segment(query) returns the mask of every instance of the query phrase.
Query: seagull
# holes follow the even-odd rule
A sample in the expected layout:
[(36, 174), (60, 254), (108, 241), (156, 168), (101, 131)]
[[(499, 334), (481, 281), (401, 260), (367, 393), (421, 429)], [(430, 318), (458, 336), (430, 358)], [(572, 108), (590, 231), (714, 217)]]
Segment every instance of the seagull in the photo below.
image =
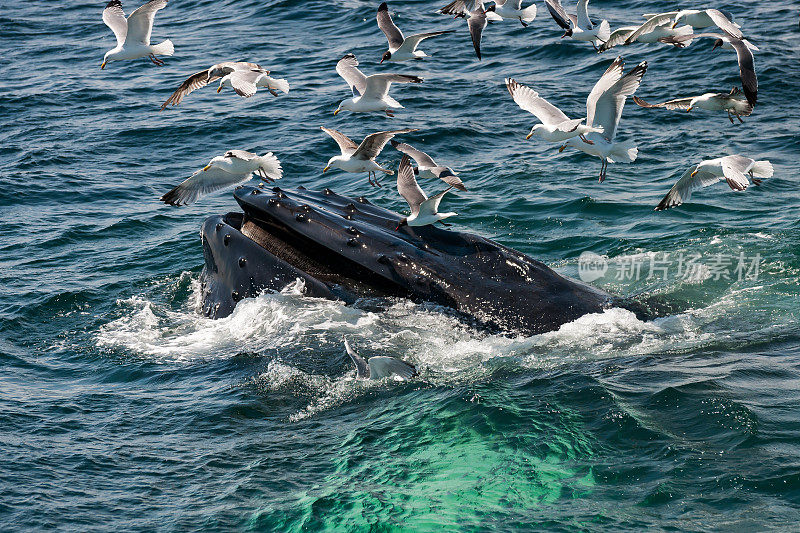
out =
[[(674, 29), (668, 22), (661, 25), (657, 25), (645, 32), (639, 34), (629, 41), (628, 40), (642, 27), (630, 26), (622, 27), (612, 32), (607, 41), (598, 47), (598, 52), (604, 52), (616, 46), (632, 44), (633, 42), (648, 43), (654, 43), (659, 42), (672, 45), (678, 48), (683, 48), (690, 45), (692, 41), (693, 28), (687, 24)], [(691, 36), (685, 40), (678, 40), (677, 37)]]
[(527, 137), (526, 140), (535, 135), (549, 142), (562, 143), (571, 138), (578, 136), (586, 143), (594, 145), (593, 141), (586, 139), (585, 134), (593, 132), (602, 134), (604, 130), (601, 126), (593, 127), (582, 124), (585, 118), (575, 119), (569, 119), (562, 111), (539, 96), (537, 92), (526, 86), (518, 83), (513, 79), (505, 79), (506, 86), (513, 99), (520, 108), (536, 116), (543, 123), (534, 125)]
[(392, 83), (422, 83), (423, 79), (414, 75), (392, 74), (376, 74), (366, 77), (357, 67), (359, 63), (354, 54), (350, 53), (338, 61), (336, 68), (337, 73), (347, 82), (353, 93), (353, 98), (342, 101), (334, 112), (334, 116), (344, 109), (353, 112), (367, 112), (384, 111), (388, 117), (394, 117), (393, 110), (404, 108), (401, 104), (387, 94)]
[(230, 150), (223, 155), (215, 157), (202, 169), (195, 172), (183, 182), (161, 197), (161, 201), (174, 206), (187, 205), (194, 203), (203, 195), (230, 186), (246, 182), (255, 174), (265, 181), (272, 182), (282, 177), (282, 169), (279, 161), (271, 151), (259, 157), (256, 153), (239, 150)]
[(324, 169), (323, 173), (332, 168), (338, 168), (343, 171), (353, 173), (368, 172), (369, 183), (374, 186), (380, 186), (377, 177), (372, 177), (378, 171), (391, 175), (395, 173), (382, 167), (374, 161), (383, 149), (387, 142), (396, 135), (417, 131), (416, 129), (406, 129), (377, 132), (366, 136), (359, 146), (355, 144), (351, 139), (339, 131), (322, 127), (319, 128), (333, 138), (340, 147), (341, 155), (332, 157)]
[(107, 52), (101, 65), (102, 70), (110, 61), (135, 59), (146, 56), (156, 65), (161, 67), (164, 63), (156, 55), (172, 56), (174, 52), (173, 42), (166, 40), (156, 45), (150, 45), (150, 41), (155, 14), (167, 6), (167, 0), (152, 0), (137, 9), (126, 19), (120, 0), (111, 0), (105, 7), (102, 17), (104, 22), (115, 34), (117, 41), (116, 47)]
[(615, 135), (627, 96), (633, 95), (638, 88), (647, 69), (647, 62), (643, 61), (623, 76), (623, 60), (619, 56), (608, 68), (595, 85), (587, 99), (587, 125), (594, 127), (603, 127), (603, 134), (591, 132), (585, 136), (595, 143), (590, 145), (573, 137), (560, 148), (560, 152), (567, 146), (571, 146), (586, 153), (600, 158), (602, 162), (599, 179), (602, 183), (605, 179), (608, 162), (624, 162), (629, 163), (635, 160), (638, 154), (638, 148), (630, 141), (619, 143), (614, 141)]
[(380, 62), (381, 64), (385, 61), (398, 62), (429, 57), (423, 51), (417, 50), (417, 47), (422, 40), (432, 37), (453, 32), (456, 30), (449, 30), (415, 34), (408, 37), (404, 37), (401, 31), (394, 23), (389, 13), (387, 3), (383, 2), (378, 8), (377, 15), (377, 24), (388, 40), (389, 46), (389, 50), (384, 53)]
[(736, 86), (728, 93), (706, 93), (699, 96), (675, 99), (656, 104), (651, 104), (636, 96), (633, 96), (633, 101), (638, 105), (645, 108), (665, 108), (669, 110), (680, 110), (688, 112), (695, 108), (703, 109), (713, 111), (727, 111), (729, 119), (733, 125), (735, 116), (743, 124), (742, 116), (749, 116), (752, 112), (753, 108), (746, 100), (741, 97), (741, 92)]
[(347, 354), (349, 355), (357, 370), (357, 378), (375, 380), (395, 376), (407, 380), (419, 375), (414, 365), (396, 358), (387, 356), (377, 356), (371, 357), (368, 361), (359, 356), (351, 347), (345, 338), (344, 343)]
[(442, 213), (438, 212), (439, 204), (446, 193), (451, 190), (452, 186), (429, 199), (419, 186), (415, 178), (408, 154), (403, 153), (398, 170), (397, 184), (398, 192), (407, 202), (411, 211), (411, 215), (402, 219), (395, 230), (403, 226), (418, 227), (430, 225), (439, 222), (447, 226), (442, 220), (458, 214), (453, 212)]
[[(180, 104), (184, 97), (192, 92), (205, 86), (212, 82), (225, 77), (235, 72), (245, 72), (252, 71), (262, 73), (266, 75), (270, 72), (264, 69), (258, 64), (249, 62), (224, 62), (213, 65), (206, 70), (201, 71), (194, 74), (185, 80), (171, 96), (161, 106), (162, 111), (170, 104), (174, 106)], [(273, 95), (277, 96), (276, 89), (288, 94), (289, 88), (288, 83), (282, 79), (274, 79), (266, 76), (267, 81), (270, 81), (269, 90)]]
[(622, 44), (628, 45), (640, 39), (642, 35), (649, 33), (661, 26), (672, 23), (672, 29), (683, 23), (694, 28), (702, 28), (715, 25), (737, 39), (744, 39), (738, 26), (732, 22), (727, 16), (717, 9), (707, 9), (705, 10), (691, 10), (675, 11), (652, 15), (639, 28), (629, 35)]
[(521, 23), (523, 27), (527, 27), (529, 23), (535, 19), (537, 12), (537, 8), (534, 3), (523, 9), (522, 6), (522, 0), (496, 0), (495, 3), (486, 10), (488, 12), (493, 12), (504, 19), (518, 19)]
[[(483, 1), (479, 0), (456, 0), (438, 10), (440, 14), (452, 15), (457, 18), (464, 18), (467, 22), (474, 48), (478, 59), (482, 59), (480, 48), (482, 34), (487, 25), (489, 20), (499, 21), (503, 18), (495, 13), (486, 11)], [(467, 3), (472, 5), (468, 8)]]
[(560, 0), (544, 0), (551, 15), (557, 24), (566, 31), (561, 38), (570, 37), (574, 40), (591, 42), (596, 49), (600, 44), (608, 40), (611, 33), (609, 24), (607, 20), (603, 20), (597, 25), (593, 24), (588, 14), (588, 4), (589, 0), (578, 0), (577, 5), (577, 16), (568, 15), (561, 4)]
[(277, 79), (269, 76), (269, 71), (259, 68), (247, 70), (236, 70), (228, 74), (221, 78), (217, 92), (218, 93), (225, 87), (232, 87), (237, 94), (243, 97), (248, 98), (254, 95), (257, 91), (257, 87), (266, 87), (273, 96), (278, 96), (277, 89), (287, 95), (289, 91), (289, 83), (284, 79)]
[(468, 191), (461, 179), (457, 176), (452, 168), (438, 165), (429, 155), (407, 144), (401, 143), (391, 139), (390, 144), (399, 151), (412, 157), (418, 166), (412, 170), (416, 176), (427, 178), (440, 179), (449, 185), (461, 191)]
[(661, 201), (655, 209), (657, 212), (677, 206), (690, 199), (692, 192), (698, 189), (712, 185), (724, 179), (733, 191), (743, 191), (748, 187), (750, 182), (747, 177), (748, 174), (755, 185), (760, 185), (763, 178), (769, 178), (773, 176), (773, 165), (767, 160), (758, 161), (738, 155), (728, 156), (704, 161), (689, 168)]

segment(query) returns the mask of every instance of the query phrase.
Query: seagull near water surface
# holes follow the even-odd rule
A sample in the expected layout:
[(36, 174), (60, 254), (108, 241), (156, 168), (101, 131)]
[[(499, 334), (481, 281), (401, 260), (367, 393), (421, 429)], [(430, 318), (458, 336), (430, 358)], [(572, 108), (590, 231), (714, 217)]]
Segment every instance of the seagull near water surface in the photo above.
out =
[(103, 22), (113, 31), (117, 41), (116, 47), (106, 53), (101, 66), (102, 70), (110, 61), (129, 60), (146, 57), (158, 66), (163, 66), (164, 62), (155, 56), (159, 55), (171, 56), (174, 52), (173, 42), (166, 40), (156, 45), (150, 45), (153, 24), (156, 13), (167, 6), (167, 0), (152, 0), (132, 12), (130, 16), (126, 18), (120, 0), (111, 0), (106, 6), (102, 15)]
[(448, 30), (416, 34), (405, 37), (401, 31), (394, 23), (388, 10), (388, 4), (385, 2), (379, 6), (377, 13), (377, 24), (388, 40), (389, 48), (382, 56), (380, 63), (385, 61), (394, 62), (398, 62), (429, 57), (422, 51), (416, 49), (422, 40), (433, 37), (449, 33), (453, 33), (456, 30)]
[(342, 101), (334, 112), (334, 116), (343, 110), (348, 110), (352, 112), (385, 112), (387, 116), (394, 117), (394, 110), (404, 107), (387, 93), (392, 83), (422, 83), (423, 79), (417, 76), (401, 74), (374, 74), (366, 77), (357, 67), (359, 64), (354, 54), (349, 53), (339, 60), (336, 67), (336, 72), (348, 83), (354, 97)]
[(377, 132), (366, 136), (361, 143), (357, 144), (344, 134), (338, 131), (321, 126), (320, 129), (326, 133), (338, 143), (342, 155), (332, 157), (324, 168), (323, 173), (332, 168), (337, 168), (346, 172), (353, 173), (367, 172), (369, 183), (373, 186), (381, 186), (374, 174), (379, 171), (389, 175), (395, 174), (394, 172), (380, 166), (375, 159), (381, 152), (388, 141), (396, 135), (416, 131), (415, 129), (405, 129)]

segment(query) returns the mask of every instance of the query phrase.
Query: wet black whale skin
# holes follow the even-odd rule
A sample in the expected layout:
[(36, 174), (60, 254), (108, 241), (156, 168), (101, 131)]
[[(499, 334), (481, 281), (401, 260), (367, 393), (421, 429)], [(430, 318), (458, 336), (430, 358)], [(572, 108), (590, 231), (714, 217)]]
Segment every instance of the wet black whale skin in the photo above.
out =
[(266, 290), (280, 290), (299, 278), (304, 281), (304, 292), (310, 296), (343, 300), (348, 303), (364, 296), (401, 296), (448, 306), (490, 328), (527, 335), (551, 331), (588, 313), (596, 313), (613, 306), (628, 307), (625, 302), (595, 288), (559, 275), (542, 263), (514, 250), (474, 234), (431, 226), (396, 228), (402, 216), (371, 204), (365, 198), (351, 199), (327, 190), (313, 192), (301, 188), (291, 191), (242, 187), (233, 194), (244, 212), (209, 217), (201, 230), (206, 265), (202, 273), (203, 311), (209, 317), (220, 318), (229, 315), (242, 298), (253, 297)]

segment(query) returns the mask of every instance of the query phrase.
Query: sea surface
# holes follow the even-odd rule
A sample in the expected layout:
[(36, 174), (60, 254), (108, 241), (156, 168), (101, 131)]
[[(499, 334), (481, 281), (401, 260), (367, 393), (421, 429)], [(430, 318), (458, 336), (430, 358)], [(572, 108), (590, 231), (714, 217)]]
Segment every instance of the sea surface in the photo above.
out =
[[(103, 2), (0, 1), (0, 413), (0, 530), (140, 531), (144, 530), (375, 531), (403, 530), (704, 531), (796, 530), (800, 515), (800, 106), (800, 32), (796, 2), (723, 2), (761, 51), (755, 56), (761, 90), (754, 115), (733, 126), (724, 114), (696, 110), (689, 114), (625, 106), (618, 138), (635, 139), (641, 151), (635, 164), (610, 164), (606, 183), (598, 184), (599, 159), (525, 136), (536, 119), (515, 106), (502, 83), (506, 76), (532, 86), (572, 117), (583, 116), (586, 96), (617, 52), (598, 55), (589, 44), (567, 41), (539, 1), (539, 15), (528, 29), (512, 21), (491, 25), (483, 37), (483, 61), (476, 61), (464, 22), (435, 14), (436, 1), (391, 1), (395, 21), (407, 33), (445, 29), (458, 31), (423, 42), (430, 59), (410, 64), (378, 65), (387, 43), (374, 22), (378, 1), (173, 1), (157, 17), (152, 41), (172, 38), (177, 53), (160, 69), (145, 59), (99, 65), (115, 38), (101, 20)], [(197, 312), (203, 260), (199, 231), (205, 217), (238, 209), (229, 191), (211, 194), (189, 208), (161, 205), (159, 196), (227, 149), (275, 152), (284, 166), (283, 187), (331, 188), (401, 212), (407, 209), (388, 175), (376, 189), (363, 176), (320, 171), (338, 148), (319, 126), (336, 128), (358, 140), (372, 131), (409, 127), (420, 130), (402, 138), (458, 170), (470, 192), (448, 195), (443, 204), (459, 230), (472, 231), (522, 251), (570, 277), (604, 272), (590, 283), (613, 293), (665, 301), (671, 311), (647, 323), (622, 308), (584, 317), (551, 333), (528, 337), (497, 335), (469, 326), (430, 304), (390, 300), (383, 311), (304, 297), (298, 285), (241, 302), (231, 316), (213, 322)], [(680, 51), (664, 44), (623, 47), (628, 69), (646, 59), (650, 67), (637, 94), (654, 102), (738, 85), (736, 55), (705, 38)], [(739, 194), (721, 184), (696, 193), (688, 204), (663, 213), (652, 209), (691, 163), (733, 153), (773, 162), (775, 176)], [(275, 98), (263, 90), (249, 100), (209, 86), (188, 96), (180, 106), (160, 112), (158, 107), (187, 76), (221, 60), (255, 60), (291, 82), (291, 93)], [(421, 75), (425, 83), (391, 88), (405, 108), (395, 117), (331, 113), (349, 93), (334, 64), (344, 53), (355, 52), (366, 74), (396, 71)], [(357, 382), (341, 341), (345, 335), (362, 355), (395, 355), (416, 364), (422, 376), (413, 382)], [(670, 1), (593, 1), (590, 12), (616, 26), (642, 21), (641, 14), (672, 8)], [(400, 155), (389, 146), (378, 160), (395, 169)], [(600, 255), (591, 272), (580, 269), (584, 251)], [(429, 194), (442, 189), (442, 183), (424, 181)]]

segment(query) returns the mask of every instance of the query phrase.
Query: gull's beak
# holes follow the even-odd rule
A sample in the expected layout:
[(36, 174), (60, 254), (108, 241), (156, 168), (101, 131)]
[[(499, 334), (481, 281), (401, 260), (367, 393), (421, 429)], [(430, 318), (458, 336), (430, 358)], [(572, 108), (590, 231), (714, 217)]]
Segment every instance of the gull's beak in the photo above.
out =
[(221, 92), (222, 88), (222, 86), (219, 86), (216, 92), (219, 93)]
[(324, 173), (330, 168), (330, 165), (326, 166), (323, 170), (323, 174)]
[(559, 153), (562, 153), (565, 149), (567, 145), (562, 145), (559, 149)]
[(671, 27), (672, 29), (676, 28), (677, 24), (678, 26), (678, 21), (676, 21)]
[(695, 176), (698, 172), (698, 170), (694, 170), (696, 171), (693, 171), (690, 177), (692, 178), (696, 177)]
[(529, 133), (525, 138), (527, 140), (529, 140), (533, 135), (533, 133)]
[(107, 63), (107, 61), (103, 61), (101, 64), (101, 69), (104, 69)]
[(206, 166), (201, 170), (205, 171), (209, 170), (211, 167), (211, 165), (208, 165)]
[(382, 64), (384, 61), (384, 59), (382, 58), (379, 63), (380, 64)]
[(341, 108), (337, 108), (334, 112), (334, 116), (336, 116), (341, 110)]

